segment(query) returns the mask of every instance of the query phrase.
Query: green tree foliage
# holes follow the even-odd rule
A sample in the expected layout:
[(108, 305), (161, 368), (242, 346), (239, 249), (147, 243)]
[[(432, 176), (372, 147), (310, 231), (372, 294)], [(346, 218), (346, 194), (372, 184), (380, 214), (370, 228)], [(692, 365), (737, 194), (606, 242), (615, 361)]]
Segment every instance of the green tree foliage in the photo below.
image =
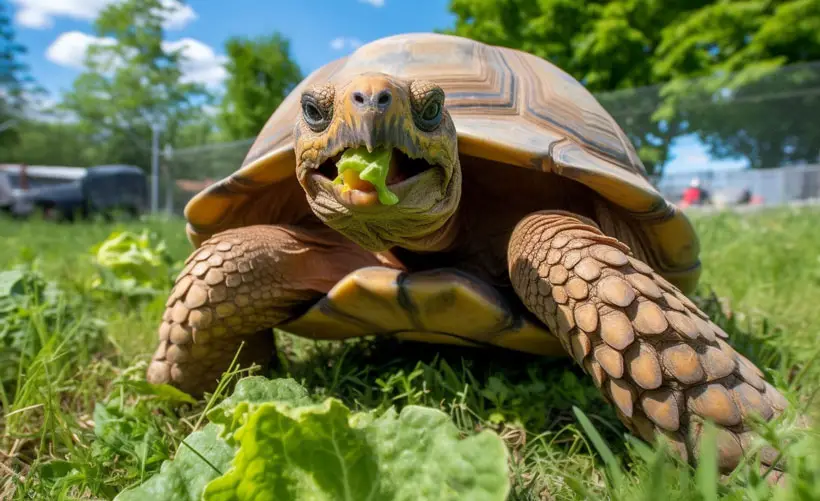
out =
[[(820, 116), (820, 3), (815, 0), (715, 2), (696, 11), (675, 26), (667, 28), (654, 68), (660, 80), (671, 80), (664, 88), (665, 97), (655, 116), (656, 120), (673, 119), (686, 124), (684, 130), (695, 134), (705, 143), (714, 158), (745, 157), (752, 168), (770, 168), (793, 162), (815, 162), (820, 156), (820, 127), (816, 117)], [(697, 81), (686, 85), (681, 80), (689, 75), (702, 76)], [(783, 67), (789, 64), (816, 60), (817, 64)]]
[(28, 73), (28, 66), (21, 61), (21, 57), (27, 53), (26, 48), (15, 41), (15, 34), (10, 16), (10, 9), (5, 1), (0, 0), (0, 145), (7, 146), (16, 142), (19, 138), (18, 123), (25, 108), (27, 91), (38, 90), (33, 88), (33, 80)]
[(271, 35), (252, 39), (242, 38), (232, 38), (226, 42), (226, 50), (229, 60), (226, 66), (229, 75), (222, 104), (220, 117), (226, 133), (232, 139), (243, 139), (256, 136), (275, 110), (289, 93), (303, 78), (301, 70), (290, 54), (290, 41), (277, 32)]
[[(671, 142), (680, 135), (694, 133), (707, 143), (715, 158), (745, 156), (753, 167), (776, 166), (785, 161), (816, 160), (818, 151), (811, 152), (810, 144), (817, 144), (818, 131), (802, 118), (819, 111), (816, 97), (785, 103), (769, 98), (778, 87), (802, 92), (817, 87), (819, 70), (789, 72), (788, 76), (773, 76), (773, 72), (784, 65), (820, 59), (820, 3), (815, 0), (714, 1), (694, 0), (602, 0), (583, 2), (572, 0), (450, 0), (450, 10), (456, 17), (455, 27), (445, 32), (530, 52), (550, 60), (600, 95), (600, 100), (626, 130), (650, 171), (663, 169)], [(774, 110), (784, 120), (774, 128), (771, 119)], [(752, 95), (757, 97), (753, 106), (739, 99)], [(787, 116), (784, 106), (801, 116)], [(622, 90), (608, 95), (601, 92)], [(689, 80), (700, 77), (695, 85)]]
[(134, 164), (146, 167), (150, 164), (150, 126), (157, 122), (164, 124), (163, 143), (174, 143), (182, 128), (201, 119), (202, 109), (212, 98), (203, 85), (183, 81), (181, 66), (182, 58), (181, 49), (171, 50), (164, 43), (163, 17), (167, 14), (166, 4), (160, 0), (126, 0), (109, 5), (94, 22), (96, 36), (112, 39), (113, 43), (94, 44), (88, 51), (85, 64), (87, 69), (74, 81), (72, 90), (64, 96), (64, 107), (75, 113), (86, 136), (99, 142), (105, 142), (114, 156), (109, 156), (107, 160)]
[(27, 163), (33, 165), (51, 165), (84, 166), (100, 162), (107, 151), (105, 143), (95, 144), (87, 140), (82, 134), (81, 127), (75, 123), (66, 123), (29, 120), (20, 121), (18, 129), (19, 135), (19, 140), (5, 149), (1, 161), (12, 163)]

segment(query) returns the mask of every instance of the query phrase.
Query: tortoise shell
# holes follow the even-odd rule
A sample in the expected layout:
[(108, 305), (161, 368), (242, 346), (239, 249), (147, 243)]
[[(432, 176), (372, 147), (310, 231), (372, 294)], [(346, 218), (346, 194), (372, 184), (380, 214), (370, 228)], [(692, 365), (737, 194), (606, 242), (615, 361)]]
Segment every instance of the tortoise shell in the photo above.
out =
[[(435, 82), (445, 91), (445, 104), (457, 129), (459, 153), (502, 163), (511, 167), (556, 173), (584, 184), (623, 210), (641, 232), (642, 251), (651, 254), (658, 272), (686, 293), (694, 288), (700, 272), (698, 237), (688, 219), (650, 183), (644, 167), (629, 139), (609, 114), (576, 79), (544, 59), (516, 50), (488, 45), (465, 38), (436, 34), (405, 34), (379, 39), (314, 71), (294, 89), (273, 114), (253, 144), (240, 169), (197, 194), (185, 208), (189, 240), (197, 246), (212, 235), (226, 229), (257, 224), (297, 224), (310, 210), (295, 176), (294, 126), (301, 112), (300, 95), (308, 86), (329, 82), (344, 82), (364, 72), (380, 72), (406, 79), (423, 79)], [(442, 271), (435, 280), (420, 277), (418, 286), (402, 281), (411, 294), (449, 296), (450, 314), (480, 308), (487, 312), (485, 332), (517, 332), (513, 344), (528, 343), (527, 339), (546, 327), (533, 325), (475, 279)], [(295, 323), (295, 330), (316, 332), (335, 328), (341, 337), (376, 333), (376, 325), (352, 321), (348, 316), (329, 316), (328, 311), (363, 303), (354, 298), (382, 298), (382, 308), (395, 303), (397, 285), (382, 272), (354, 272)], [(428, 333), (450, 328), (431, 317), (422, 330)], [(462, 165), (464, 177), (470, 175), (470, 165)], [(386, 325), (394, 325), (400, 320), (394, 315)]]

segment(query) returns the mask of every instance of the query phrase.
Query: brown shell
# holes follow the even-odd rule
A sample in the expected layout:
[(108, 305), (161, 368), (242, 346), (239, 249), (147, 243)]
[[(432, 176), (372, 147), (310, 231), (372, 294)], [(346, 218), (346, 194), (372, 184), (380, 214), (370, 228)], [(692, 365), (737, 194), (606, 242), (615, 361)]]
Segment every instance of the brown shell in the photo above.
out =
[(349, 56), (331, 62), (308, 76), (286, 99), (273, 114), (250, 149), (240, 169), (196, 195), (185, 208), (189, 237), (196, 246), (213, 234), (229, 228), (257, 224), (293, 224), (310, 211), (294, 175), (293, 126), (300, 111), (300, 94), (307, 86), (325, 82), (342, 82), (362, 72), (382, 72), (406, 79), (432, 79), (446, 91), (446, 105), (459, 133), (459, 152), (519, 167), (557, 173), (585, 184), (632, 215), (646, 235), (645, 243), (666, 269), (657, 270), (686, 290), (696, 282), (700, 269), (696, 233), (686, 216), (655, 189), (628, 138), (610, 115), (578, 81), (548, 61), (520, 51), (483, 44), (469, 39), (437, 34), (408, 34), (386, 37), (363, 46)]

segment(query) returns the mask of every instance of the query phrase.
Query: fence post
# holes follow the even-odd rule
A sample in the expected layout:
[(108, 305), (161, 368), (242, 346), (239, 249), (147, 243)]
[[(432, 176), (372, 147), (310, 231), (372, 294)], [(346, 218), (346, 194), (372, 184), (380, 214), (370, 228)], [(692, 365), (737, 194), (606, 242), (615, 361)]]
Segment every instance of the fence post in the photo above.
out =
[(173, 148), (171, 144), (166, 144), (163, 150), (164, 164), (165, 165), (166, 181), (165, 200), (166, 212), (168, 216), (172, 215), (173, 211), (174, 185), (174, 177), (171, 170), (171, 160), (173, 156)]
[(154, 213), (158, 212), (159, 184), (159, 131), (160, 125), (156, 122), (151, 123), (152, 139), (152, 143), (151, 176), (152, 180), (151, 185), (151, 212)]

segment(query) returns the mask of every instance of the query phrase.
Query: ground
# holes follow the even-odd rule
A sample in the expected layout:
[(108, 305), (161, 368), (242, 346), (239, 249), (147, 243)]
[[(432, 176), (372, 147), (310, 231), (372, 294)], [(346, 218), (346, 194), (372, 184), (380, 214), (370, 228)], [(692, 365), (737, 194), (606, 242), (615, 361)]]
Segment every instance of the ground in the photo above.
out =
[[(140, 382), (156, 341), (156, 329), (172, 279), (190, 250), (180, 220), (66, 224), (1, 220), (0, 229), (0, 364), (2, 417), (0, 445), (0, 499), (106, 499), (158, 472), (162, 461), (174, 456), (183, 437), (203, 424), (206, 401), (179, 405), (177, 396), (157, 393)], [(354, 411), (417, 404), (443, 409), (465, 433), (488, 428), (498, 432), (510, 451), (511, 500), (575, 499), (771, 499), (767, 484), (756, 479), (757, 468), (743, 467), (719, 486), (708, 467), (697, 471), (624, 439), (625, 431), (587, 377), (568, 362), (513, 354), (381, 341), (343, 346), (305, 342), (278, 332), (282, 356), (271, 377), (294, 377), (315, 396), (336, 396)], [(815, 362), (818, 353), (816, 303), (820, 295), (820, 208), (771, 209), (744, 215), (725, 213), (692, 216), (701, 237), (704, 272), (696, 300), (732, 337), (733, 345), (764, 369), (795, 405), (817, 415), (811, 396), (820, 385), (820, 370)], [(820, 458), (815, 458), (820, 442), (815, 438), (795, 440), (794, 430), (785, 421), (767, 431), (779, 440), (795, 479), (790, 496), (776, 499), (819, 499)], [(95, 259), (96, 245), (120, 230), (155, 233), (141, 253), (117, 254), (116, 247)], [(585, 415), (595, 429), (581, 427)], [(39, 284), (37, 295), (23, 291)]]

